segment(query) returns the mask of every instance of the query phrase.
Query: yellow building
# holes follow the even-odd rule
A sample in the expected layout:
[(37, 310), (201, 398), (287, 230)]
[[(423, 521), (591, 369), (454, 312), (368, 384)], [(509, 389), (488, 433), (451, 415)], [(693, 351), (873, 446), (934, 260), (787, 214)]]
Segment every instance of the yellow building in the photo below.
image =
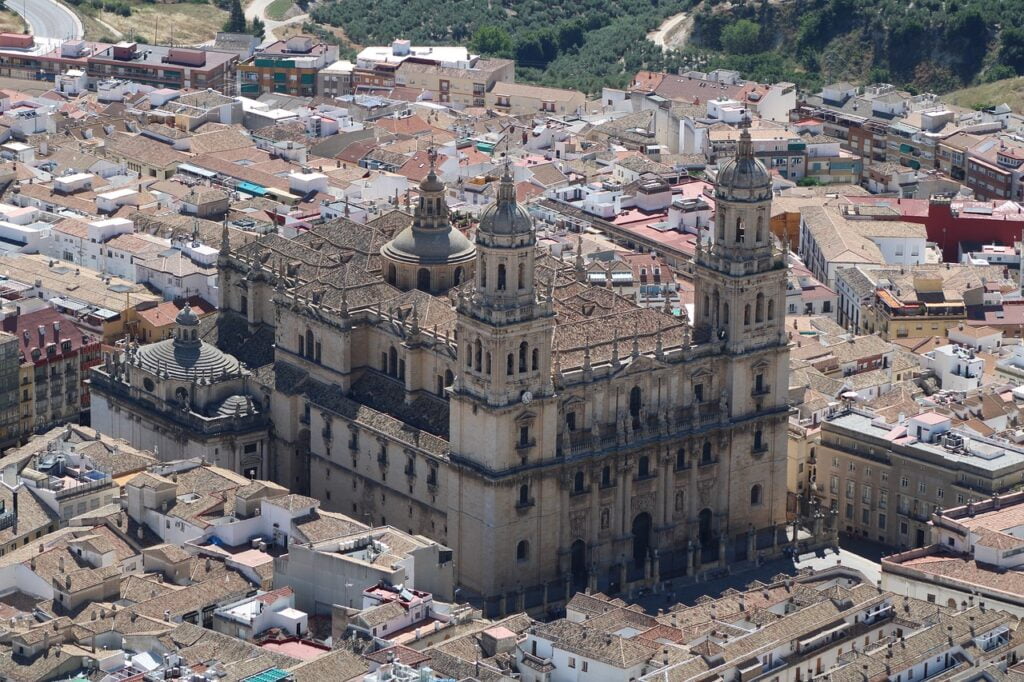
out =
[(552, 88), (508, 82), (499, 82), (485, 95), (486, 107), (515, 116), (541, 113), (562, 114), (573, 114), (583, 109), (586, 99), (584, 93), (574, 90)]

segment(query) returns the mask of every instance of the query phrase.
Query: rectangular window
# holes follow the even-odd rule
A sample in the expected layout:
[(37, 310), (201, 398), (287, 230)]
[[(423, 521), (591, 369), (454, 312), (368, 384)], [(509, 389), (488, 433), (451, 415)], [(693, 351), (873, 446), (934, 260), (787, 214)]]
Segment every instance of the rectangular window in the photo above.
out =
[(851, 499), (855, 497), (855, 482), (851, 480), (846, 480), (846, 498)]
[(879, 508), (883, 509), (887, 508), (888, 491), (885, 489), (881, 489), (879, 492), (879, 497), (878, 504)]
[(867, 508), (862, 508), (862, 522), (865, 526), (870, 524), (870, 510)]
[(862, 488), (862, 502), (869, 505), (872, 501), (872, 489), (870, 485), (864, 485)]
[(919, 494), (926, 494), (927, 490), (927, 485), (923, 482), (919, 482), (918, 486), (918, 490)]
[(576, 659), (573, 657), (569, 657), (568, 660), (568, 667), (572, 669), (576, 668)]
[(901, 521), (900, 524), (900, 534), (904, 536), (908, 534), (908, 525), (906, 521)]
[(882, 513), (878, 513), (878, 528), (881, 530), (885, 530), (886, 526), (886, 514)]
[(836, 476), (832, 476), (830, 482), (830, 492), (833, 494), (838, 494), (839, 484), (839, 478)]
[(846, 511), (845, 515), (848, 520), (852, 520), (854, 516), (853, 509), (853, 505), (848, 503), (846, 506)]

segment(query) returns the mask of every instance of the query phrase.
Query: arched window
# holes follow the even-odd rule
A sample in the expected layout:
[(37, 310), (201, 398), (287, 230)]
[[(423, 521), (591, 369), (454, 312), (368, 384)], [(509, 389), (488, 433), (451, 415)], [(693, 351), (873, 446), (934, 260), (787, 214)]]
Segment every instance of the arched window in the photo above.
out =
[(535, 348), (532, 351), (532, 358), (531, 367), (533, 371), (539, 370), (539, 349)]
[(498, 269), (497, 290), (504, 291), (506, 287), (506, 269), (504, 264), (499, 264)]
[(753, 446), (755, 451), (760, 450), (763, 446), (763, 433), (761, 429), (756, 429), (754, 432)]
[(462, 283), (464, 275), (464, 271), (461, 266), (454, 269), (453, 280), (453, 285), (457, 286)]
[(425, 268), (420, 268), (417, 273), (417, 289), (429, 292), (431, 288), (431, 277), (429, 269)]
[(675, 467), (678, 471), (686, 468), (686, 454), (684, 448), (678, 448), (676, 455), (676, 463)]
[(723, 304), (723, 315), (722, 324), (726, 326), (729, 322), (730, 312), (728, 301)]
[(767, 307), (767, 319), (771, 322), (774, 318), (775, 313), (774, 308), (774, 299), (769, 299)]
[(630, 390), (629, 407), (630, 415), (635, 418), (639, 417), (642, 404), (642, 391), (639, 386), (635, 386)]
[(520, 486), (519, 493), (519, 505), (527, 505), (529, 502), (529, 486), (525, 484)]
[(580, 493), (584, 491), (585, 483), (584, 473), (581, 471), (575, 472), (573, 483), (573, 492)]
[(517, 544), (516, 553), (516, 557), (517, 561), (524, 561), (528, 560), (529, 547), (527, 541), (523, 540)]
[(762, 487), (760, 484), (756, 484), (751, 487), (750, 494), (750, 505), (755, 506), (762, 504)]
[(760, 244), (763, 239), (763, 217), (759, 215), (756, 222), (756, 231), (755, 233), (756, 243)]
[(398, 361), (396, 349), (392, 346), (388, 352), (388, 374), (392, 376), (398, 376)]
[(709, 296), (705, 293), (703, 303), (703, 311), (706, 318), (710, 316), (710, 301)]
[(482, 367), (482, 344), (478, 338), (474, 343), (474, 365), (476, 371), (481, 371)]
[(744, 321), (744, 325), (749, 325), (751, 316), (751, 309), (749, 304), (745, 304), (744, 309), (744, 315), (743, 319)]
[(527, 371), (527, 366), (528, 346), (525, 341), (520, 344), (519, 349), (519, 372), (523, 373)]
[(710, 442), (706, 442), (703, 444), (700, 463), (703, 465), (712, 463), (712, 450)]
[(764, 296), (762, 293), (758, 293), (756, 297), (755, 308), (755, 323), (760, 323), (764, 321), (763, 317), (764, 315)]
[(485, 355), (485, 373), (489, 375), (491, 374), (491, 355), (489, 351)]
[(486, 263), (482, 263), (479, 272), (479, 280), (481, 288), (487, 288), (487, 272)]
[(391, 264), (388, 266), (388, 270), (387, 281), (394, 286), (397, 282), (397, 270), (395, 264)]
[(638, 469), (637, 478), (645, 478), (650, 476), (650, 466), (649, 457), (645, 456), (641, 456), (638, 461)]
[(473, 364), (473, 351), (472, 344), (468, 343), (467, 342), (466, 346), (466, 367), (471, 369)]
[(519, 263), (518, 267), (517, 282), (517, 288), (521, 290), (526, 288), (526, 272), (524, 263)]
[(611, 470), (610, 466), (603, 466), (601, 474), (601, 487), (607, 487), (612, 484), (611, 479)]
[[(724, 219), (718, 223), (717, 239), (720, 243), (725, 241), (725, 233), (726, 229)], [(700, 235), (698, 233), (698, 239), (701, 239)]]
[(314, 351), (314, 339), (313, 334), (311, 330), (307, 330), (305, 337), (305, 353), (306, 357), (312, 358)]
[(743, 222), (741, 217), (737, 217), (736, 221), (735, 232), (735, 242), (739, 243), (743, 242), (744, 238), (745, 230)]
[(514, 372), (514, 356), (511, 352), (507, 356), (507, 361), (506, 372), (507, 376), (512, 376)]

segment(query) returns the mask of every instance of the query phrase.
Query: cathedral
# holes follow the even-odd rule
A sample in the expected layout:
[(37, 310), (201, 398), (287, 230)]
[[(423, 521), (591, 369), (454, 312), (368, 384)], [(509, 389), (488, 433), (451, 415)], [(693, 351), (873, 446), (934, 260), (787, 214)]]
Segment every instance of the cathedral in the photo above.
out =
[(540, 607), (583, 588), (618, 593), (778, 554), (786, 540), (786, 469), (788, 337), (784, 328), (786, 261), (769, 231), (771, 176), (752, 153), (749, 135), (744, 129), (736, 157), (718, 173), (715, 239), (698, 245), (693, 264), (696, 294), (693, 318), (648, 308), (586, 281), (583, 260), (560, 261), (539, 249), (531, 215), (517, 201), (509, 169), (500, 178), (496, 202), (483, 212), (472, 242), (451, 224), (443, 185), (432, 170), (422, 182), (412, 217), (396, 210), (362, 226), (344, 219), (321, 224), (291, 240), (272, 234), (233, 250), (224, 239), (220, 257), (221, 337), (273, 338), (272, 362), (251, 369), (273, 424), (269, 460), (271, 478), (320, 500), (323, 508), (428, 537), (453, 548), (461, 598), (481, 598), (491, 609)]

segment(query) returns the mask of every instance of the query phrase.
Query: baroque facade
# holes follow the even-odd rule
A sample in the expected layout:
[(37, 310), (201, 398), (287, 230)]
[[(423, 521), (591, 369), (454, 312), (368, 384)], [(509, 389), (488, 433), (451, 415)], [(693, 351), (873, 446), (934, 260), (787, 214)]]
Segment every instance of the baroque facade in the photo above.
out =
[(788, 337), (784, 329), (785, 262), (768, 229), (771, 196), (769, 172), (753, 156), (746, 130), (737, 155), (719, 174), (717, 238), (700, 248), (695, 259), (696, 319), (638, 305), (606, 288), (587, 284), (583, 264), (559, 261), (539, 251), (531, 217), (515, 200), (514, 182), (506, 169), (496, 203), (482, 213), (474, 245), (450, 225), (442, 186), (432, 171), (422, 184), (413, 218), (397, 211), (362, 226), (343, 219), (317, 226), (289, 241), (273, 234), (233, 251), (224, 245), (220, 256), (221, 324), (243, 324), (252, 339), (273, 334), (273, 362), (252, 371), (269, 395), (274, 438), (269, 475), (322, 501), (324, 508), (431, 537), (455, 550), (457, 578), (465, 596), (507, 597), (509, 605), (530, 606), (584, 587), (611, 591), (652, 584), (667, 577), (690, 576), (779, 552), (785, 540)]

